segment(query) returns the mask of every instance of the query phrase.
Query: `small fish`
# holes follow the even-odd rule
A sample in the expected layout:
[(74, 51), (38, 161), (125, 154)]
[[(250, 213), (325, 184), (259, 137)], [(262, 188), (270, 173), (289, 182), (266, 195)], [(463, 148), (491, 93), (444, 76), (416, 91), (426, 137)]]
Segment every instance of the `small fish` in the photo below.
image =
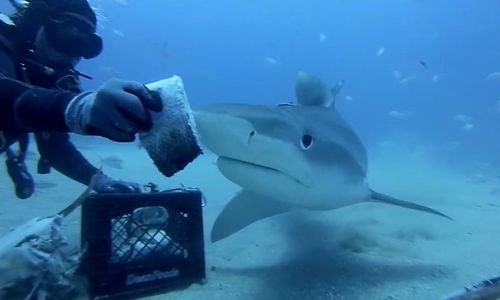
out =
[(108, 157), (100, 159), (100, 163), (109, 167), (118, 169), (122, 169), (122, 166), (123, 160), (115, 156), (108, 156)]
[(496, 196), (500, 195), (500, 188), (495, 188), (489, 191), (490, 196), (491, 195)]
[(393, 111), (388, 112), (388, 116), (397, 119), (404, 119), (412, 117), (415, 113), (412, 111), (405, 111), (403, 112), (395, 110), (391, 110)]
[(117, 36), (123, 38), (125, 37), (125, 34), (121, 31), (117, 29), (113, 29), (113, 33)]
[[(96, 16), (99, 25), (100, 22), (101, 23), (109, 21), (109, 20), (102, 12), (100, 7), (92, 6), (91, 8), (94, 12)], [(101, 25), (100, 27), (102, 27)]]
[(385, 52), (385, 48), (383, 47), (381, 48), (376, 52), (376, 56), (380, 56), (384, 54)]
[(492, 73), (491, 73), (484, 79), (489, 80), (500, 80), (500, 72), (494, 72)]
[(349, 102), (353, 101), (353, 97), (348, 95), (346, 97), (345, 95), (345, 100)]
[(416, 76), (408, 76), (404, 78), (399, 81), (400, 84), (405, 86), (408, 85), (408, 84), (416, 79)]
[(468, 131), (472, 130), (474, 128), (474, 124), (470, 123), (466, 123), (462, 128), (463, 130)]
[(35, 183), (35, 188), (38, 189), (44, 189), (53, 188), (57, 186), (57, 183), (49, 182), (51, 181), (36, 180)]
[(124, 6), (127, 6), (129, 4), (127, 0), (114, 0), (114, 2)]
[(456, 121), (466, 123), (471, 123), (473, 120), (474, 119), (470, 116), (462, 114), (458, 114), (453, 117), (453, 119)]
[(400, 71), (396, 70), (394, 70), (393, 73), (394, 76), (397, 81), (399, 81), (401, 79), (402, 75)]
[(278, 63), (276, 59), (272, 57), (265, 57), (265, 59), (268, 63), (272, 65), (276, 65)]
[(480, 173), (478, 173), (470, 176), (470, 178), (466, 181), (468, 182), (476, 184), (483, 184), (488, 182), (489, 180), (487, 177)]
[(319, 36), (319, 42), (321, 43), (325, 41), (326, 39), (326, 35), (324, 33), (320, 33)]
[(427, 69), (427, 63), (423, 61), (419, 61), (419, 64), (426, 69)]
[(440, 81), (441, 77), (441, 76), (440, 74), (436, 74), (432, 76), (432, 80), (433, 82), (437, 82)]

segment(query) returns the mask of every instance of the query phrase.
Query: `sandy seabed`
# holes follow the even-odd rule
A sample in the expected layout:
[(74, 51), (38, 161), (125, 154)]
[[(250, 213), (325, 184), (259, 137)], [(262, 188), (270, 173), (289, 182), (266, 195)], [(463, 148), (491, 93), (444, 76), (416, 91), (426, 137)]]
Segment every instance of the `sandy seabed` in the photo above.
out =
[[(113, 155), (123, 159), (123, 169), (115, 169), (104, 166), (104, 172), (115, 178), (145, 183), (152, 181), (164, 189), (186, 186), (199, 187), (209, 203), (204, 209), (207, 280), (205, 284), (193, 284), (189, 288), (143, 299), (282, 299), (385, 299), (439, 299), (470, 283), (500, 274), (500, 217), (500, 198), (490, 191), (497, 189), (496, 182), (471, 182), (469, 174), (456, 174), (427, 157), (402, 153), (395, 155), (388, 148), (371, 160), (369, 181), (373, 189), (406, 200), (433, 207), (453, 217), (453, 221), (431, 215), (376, 203), (363, 203), (332, 211), (318, 212), (298, 211), (260, 221), (226, 239), (213, 244), (208, 239), (211, 227), (217, 215), (239, 188), (221, 175), (215, 165), (216, 157), (210, 154), (203, 155), (181, 172), (169, 179), (163, 177), (154, 167), (145, 152), (132, 145), (105, 145), (86, 147), (82, 146), (82, 153), (98, 167), (102, 158)], [(50, 175), (36, 175), (34, 171), (36, 160), (28, 160), (34, 176), (40, 180), (57, 183), (57, 187), (40, 189), (34, 197), (24, 200), (16, 199), (11, 184), (4, 172), (0, 174), (0, 191), (2, 206), (0, 213), (0, 234), (32, 218), (52, 215), (67, 205), (83, 191), (84, 187), (53, 171)], [(66, 220), (69, 241), (79, 241), (80, 213), (75, 213)]]

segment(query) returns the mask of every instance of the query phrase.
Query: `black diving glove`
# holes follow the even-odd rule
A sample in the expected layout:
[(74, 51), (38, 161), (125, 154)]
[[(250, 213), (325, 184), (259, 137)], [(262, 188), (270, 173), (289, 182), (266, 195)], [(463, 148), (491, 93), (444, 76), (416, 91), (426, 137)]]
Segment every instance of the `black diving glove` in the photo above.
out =
[(6, 165), (8, 173), (13, 182), (15, 186), (15, 192), (17, 197), (21, 199), (25, 199), (31, 197), (35, 190), (34, 181), (22, 159), (17, 156), (9, 149), (6, 150), (7, 156)]
[(140, 193), (141, 191), (140, 185), (136, 183), (123, 181), (119, 180), (115, 180), (101, 173), (96, 175), (95, 174), (94, 189), (97, 193)]
[(135, 138), (135, 134), (141, 131), (146, 131), (150, 129), (152, 125), (151, 117), (148, 110), (156, 111), (158, 112), (162, 110), (162, 102), (160, 98), (146, 88), (143, 84), (133, 81), (127, 81), (115, 79), (111, 79), (94, 92), (85, 92), (78, 95), (71, 100), (66, 109), (65, 114), (66, 124), (72, 132), (85, 135), (97, 135), (105, 137), (118, 142), (132, 142)]

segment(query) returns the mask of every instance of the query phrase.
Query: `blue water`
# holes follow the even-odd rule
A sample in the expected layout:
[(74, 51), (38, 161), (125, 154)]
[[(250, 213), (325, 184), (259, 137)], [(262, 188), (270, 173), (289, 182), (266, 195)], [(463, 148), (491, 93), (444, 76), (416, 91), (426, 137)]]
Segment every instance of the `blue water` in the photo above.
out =
[[(100, 14), (98, 31), (104, 40), (104, 51), (98, 58), (80, 62), (79, 70), (94, 77), (94, 80), (81, 79), (85, 89), (95, 89), (109, 78), (116, 77), (147, 83), (177, 74), (182, 77), (190, 102), (194, 107), (208, 103), (237, 102), (271, 105), (294, 100), (294, 85), (298, 71), (310, 72), (332, 85), (343, 79), (346, 84), (337, 99), (338, 110), (355, 129), (366, 146), (370, 158), (377, 158), (377, 150), (385, 144), (399, 145), (411, 154), (426, 148), (435, 160), (458, 172), (500, 174), (500, 79), (485, 80), (489, 74), (500, 71), (500, 1), (485, 0), (220, 0), (92, 0), (92, 4)], [(457, 216), (458, 222), (447, 227), (458, 228), (452, 237), (463, 238), (464, 245), (486, 251), (477, 255), (479, 270), (487, 269), (490, 246), (481, 246), (495, 237), (486, 230), (496, 230), (491, 203), (476, 203), (469, 193), (448, 209), (461, 209), (471, 215)], [(355, 287), (361, 281), (378, 284), (369, 263), (337, 259), (337, 265), (360, 266), (344, 277)], [(269, 287), (262, 291), (280, 293), (269, 279), (281, 276), (284, 282), (298, 274), (294, 268), (308, 262), (311, 251), (289, 269), (279, 267), (270, 271), (256, 272)], [(457, 253), (456, 266), (475, 278), (480, 275), (466, 268), (471, 259), (460, 243), (450, 254)], [(417, 197), (436, 199), (442, 194), (431, 195), (433, 184), (428, 184), (430, 192), (422, 191), (419, 186), (411, 187)], [(396, 281), (400, 274), (389, 267), (379, 277)], [(218, 263), (227, 258), (220, 252), (209, 253)], [(402, 119), (390, 116), (391, 110), (409, 114)], [(12, 11), (5, 1), (0, 4), (0, 11)], [(336, 267), (324, 273), (333, 278), (337, 277)], [(313, 268), (305, 276), (323, 276)], [(404, 232), (404, 221), (391, 221)], [(334, 251), (329, 248), (323, 254), (330, 259)], [(456, 120), (456, 115), (464, 115), (468, 122)], [(351, 276), (358, 269), (365, 270), (361, 275)], [(288, 288), (303, 285), (292, 281)], [(425, 241), (415, 246), (424, 248), (428, 245)], [(450, 191), (453, 196), (460, 195), (460, 191)], [(449, 251), (439, 247), (437, 254)], [(315, 246), (299, 242), (304, 248)], [(372, 227), (370, 222), (358, 227)], [(292, 231), (289, 236), (300, 240)], [(449, 286), (438, 292), (445, 294)], [(408, 84), (399, 83), (407, 77)], [(401, 257), (411, 256), (403, 251)], [(440, 178), (428, 180), (438, 183)], [(328, 235), (336, 228), (328, 228)], [(469, 123), (469, 130), (462, 128)], [(478, 228), (470, 229), (477, 222)]]
[[(310, 72), (333, 84), (342, 78), (346, 83), (337, 107), (355, 128), (369, 148), (384, 139), (407, 143), (409, 147), (430, 146), (453, 163), (460, 164), (468, 160), (486, 160), (499, 165), (500, 140), (497, 133), (500, 125), (497, 103), (500, 99), (500, 82), (484, 80), (487, 75), (500, 69), (500, 2), (451, 0), (445, 1), (418, 0), (368, 1), (277, 1), (249, 1), (237, 0), (215, 1), (144, 1), (130, 0), (124, 5), (117, 1), (91, 1), (106, 18), (99, 30), (105, 41), (105, 51), (97, 59), (82, 62), (79, 68), (95, 77), (94, 81), (84, 81), (85, 87), (94, 88), (112, 75), (144, 82), (153, 81), (176, 73), (184, 79), (190, 101), (194, 106), (214, 102), (239, 102), (273, 104), (294, 100), (294, 83), (298, 70)], [(457, 114), (472, 116), (474, 128), (468, 131), (460, 128), (465, 124), (452, 119)], [(414, 112), (413, 116), (406, 119), (390, 118), (387, 113), (392, 110)], [(403, 76), (417, 77), (405, 86), (398, 83), (393, 73), (397, 69)], [(451, 143), (460, 145), (451, 151), (445, 146)], [(386, 48), (382, 56), (375, 55), (380, 48)], [(353, 102), (344, 101), (346, 95), (352, 96)], [(441, 76), (436, 83), (431, 79), (434, 75)], [(266, 57), (276, 60), (275, 64), (268, 62)], [(427, 68), (421, 66), (420, 61), (426, 62)], [(113, 33), (116, 28), (123, 36)]]
[[(79, 68), (94, 77), (93, 81), (83, 80), (85, 88), (96, 88), (108, 78), (115, 77), (150, 82), (175, 74), (183, 77), (192, 106), (217, 102), (239, 102), (273, 104), (294, 100), (294, 82), (298, 71), (310, 72), (333, 84), (342, 78), (346, 83), (338, 102), (339, 110), (355, 128), (369, 149), (382, 141), (388, 140), (406, 144), (410, 147), (432, 147), (437, 154), (449, 159), (452, 164), (462, 164), (468, 161), (487, 161), (494, 166), (500, 165), (498, 134), (500, 111), (497, 107), (500, 96), (500, 81), (485, 81), (486, 75), (500, 70), (500, 2), (455, 0), (440, 1), (422, 0), (344, 1), (336, 0), (288, 1), (256, 1), (234, 0), (215, 1), (193, 0), (180, 1), (92, 0), (92, 4), (101, 15), (99, 30), (105, 41), (104, 52), (97, 58), (79, 63)], [(473, 130), (463, 130), (464, 123), (452, 119), (457, 113), (473, 117)], [(411, 113), (412, 117), (398, 120), (387, 115), (392, 110)], [(415, 76), (407, 85), (398, 84), (393, 71), (400, 71), (401, 78)], [(386, 49), (382, 56), (375, 55), (380, 48)], [(344, 96), (352, 96), (353, 102), (344, 101)], [(440, 76), (436, 83), (432, 79), (434, 75)], [(4, 2), (0, 8), (7, 9)]]

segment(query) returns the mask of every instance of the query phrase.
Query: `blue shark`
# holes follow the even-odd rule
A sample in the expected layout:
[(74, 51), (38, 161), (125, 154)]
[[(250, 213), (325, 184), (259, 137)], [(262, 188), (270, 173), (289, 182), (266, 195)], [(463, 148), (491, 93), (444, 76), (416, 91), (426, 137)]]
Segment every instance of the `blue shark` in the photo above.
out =
[(211, 232), (211, 241), (216, 242), (237, 232), (254, 222), (298, 208), (313, 210), (330, 210), (362, 202), (372, 201), (387, 203), (438, 215), (449, 218), (444, 214), (431, 208), (402, 200), (374, 191), (369, 187), (366, 177), (368, 163), (365, 147), (350, 125), (342, 118), (335, 107), (335, 99), (344, 82), (339, 82), (332, 90), (320, 79), (308, 73), (299, 72), (296, 84), (296, 93), (297, 103), (284, 103), (274, 107), (262, 105), (242, 104), (217, 104), (200, 107), (194, 111), (197, 130), (202, 143), (217, 156), (217, 167), (226, 178), (243, 188), (227, 205), (217, 217)]

